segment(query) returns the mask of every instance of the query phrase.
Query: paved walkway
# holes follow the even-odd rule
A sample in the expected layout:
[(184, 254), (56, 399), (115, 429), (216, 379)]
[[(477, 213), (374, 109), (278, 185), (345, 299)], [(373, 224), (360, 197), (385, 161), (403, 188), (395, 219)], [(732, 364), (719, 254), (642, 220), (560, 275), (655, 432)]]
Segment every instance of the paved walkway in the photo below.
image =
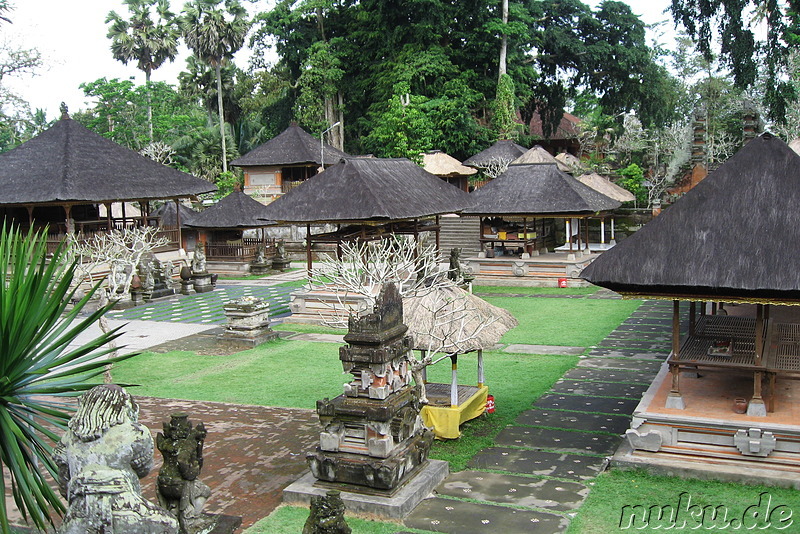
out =
[(589, 492), (588, 482), (604, 470), (629, 425), (630, 416), (669, 352), (672, 310), (672, 302), (646, 301), (624, 322), (556, 383), (551, 390), (536, 401), (531, 409), (520, 414), (514, 425), (507, 427), (497, 436), (494, 446), (483, 450), (470, 461), (468, 470), (451, 474), (437, 489), (437, 496), (423, 501), (404, 522), (408, 527), (448, 533), (479, 532), (521, 532), (554, 533), (563, 532)]

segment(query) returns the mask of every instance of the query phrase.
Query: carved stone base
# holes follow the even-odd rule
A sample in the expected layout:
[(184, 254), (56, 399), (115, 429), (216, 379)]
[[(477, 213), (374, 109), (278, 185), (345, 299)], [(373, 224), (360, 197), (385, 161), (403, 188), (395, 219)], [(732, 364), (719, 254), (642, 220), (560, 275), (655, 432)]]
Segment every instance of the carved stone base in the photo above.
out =
[(254, 262), (250, 264), (250, 274), (257, 275), (262, 275), (267, 274), (270, 270), (272, 266), (268, 263), (256, 263)]
[(425, 431), (409, 439), (405, 445), (397, 449), (394, 454), (387, 458), (381, 459), (357, 454), (321, 451), (318, 447), (316, 452), (307, 456), (310, 468), (316, 478), (323, 481), (357, 485), (382, 490), (391, 490), (397, 488), (419, 466), (425, 462), (434, 438), (433, 432), (427, 428)]
[(193, 290), (193, 283), (191, 279), (187, 280), (181, 280), (181, 294), (184, 295), (188, 295), (192, 294)]
[(272, 268), (279, 271), (283, 272), (290, 266), (291, 260), (284, 258), (274, 258), (272, 261)]
[(767, 415), (766, 405), (762, 399), (752, 399), (749, 404), (746, 412), (748, 416), (757, 417), (766, 417)]
[(194, 288), (195, 292), (200, 293), (208, 292), (213, 291), (214, 288), (212, 284), (211, 277), (211, 273), (192, 273), (192, 279), (194, 284)]

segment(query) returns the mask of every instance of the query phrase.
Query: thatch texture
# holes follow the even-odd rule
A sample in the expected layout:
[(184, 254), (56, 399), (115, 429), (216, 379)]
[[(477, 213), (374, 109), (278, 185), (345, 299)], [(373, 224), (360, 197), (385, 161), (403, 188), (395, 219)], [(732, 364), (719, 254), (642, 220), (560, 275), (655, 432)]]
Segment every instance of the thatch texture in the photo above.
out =
[(99, 203), (110, 201), (166, 199), (188, 197), (217, 190), (213, 184), (156, 162), (99, 135), (66, 116), (36, 137), (11, 150), (0, 155), (0, 204), (39, 204), (64, 202)]
[(473, 168), (465, 166), (456, 159), (440, 151), (434, 151), (423, 154), (423, 162), (422, 167), (429, 173), (442, 177), (450, 177), (467, 176), (476, 174), (477, 170)]
[(790, 142), (788, 146), (795, 152), (799, 154), (800, 154), (800, 138), (796, 138)]
[(499, 140), (488, 148), (472, 156), (463, 162), (464, 166), (481, 167), (493, 161), (505, 161), (510, 162), (516, 159), (527, 151), (527, 149), (511, 140)]
[(800, 269), (796, 269), (793, 251), (797, 250), (800, 217), (800, 157), (781, 140), (768, 133), (753, 140), (670, 207), (634, 234), (600, 256), (582, 272), (582, 277), (594, 284), (620, 292), (659, 295), (708, 297), (723, 301), (754, 299), (773, 299), (781, 301), (800, 301)]
[(420, 350), (438, 349), (439, 353), (463, 353), (481, 349), (488, 349), (497, 344), (505, 333), (518, 325), (518, 321), (506, 310), (490, 304), (484, 300), (458, 287), (447, 286), (433, 289), (425, 294), (415, 297), (404, 297), (403, 302), (403, 313), (404, 321), (413, 337), (415, 349)]
[[(162, 226), (176, 226), (177, 222), (175, 202), (167, 202), (152, 212), (152, 216), (160, 217)], [(181, 224), (181, 228), (187, 228), (189, 223), (198, 215), (198, 212), (180, 203), (179, 205)]]
[(621, 202), (629, 202), (635, 200), (635, 195), (629, 191), (615, 184), (608, 179), (596, 173), (590, 173), (578, 177), (579, 181), (597, 191), (608, 197)]
[(293, 124), (274, 138), (259, 146), (242, 156), (231, 161), (231, 165), (243, 167), (254, 166), (267, 166), (309, 164), (321, 165), (320, 157), (323, 157), (325, 165), (333, 165), (348, 155), (343, 152), (325, 143), (322, 155), (320, 141), (295, 124)]
[(534, 146), (512, 162), (512, 164), (555, 164), (560, 171), (565, 172), (571, 172), (572, 170), (569, 166), (553, 157), (552, 155), (539, 145)]
[(470, 203), (470, 195), (436, 177), (407, 159), (354, 158), (346, 159), (304, 182), (265, 207), (262, 217), (282, 222), (308, 223), (319, 222), (373, 221), (380, 222), (412, 219), (447, 213), (459, 212)]
[(505, 173), (469, 195), (473, 198), (473, 205), (463, 211), (463, 215), (485, 215), (554, 216), (561, 217), (573, 215), (589, 214), (614, 209), (620, 206), (620, 202), (610, 198), (581, 183), (573, 177), (557, 169), (555, 164), (527, 164), (525, 165), (511, 165)]
[(214, 205), (195, 215), (188, 226), (195, 228), (214, 228), (218, 229), (231, 228), (241, 229), (262, 227), (274, 224), (274, 222), (263, 219), (265, 206), (241, 191), (233, 191)]
[(565, 165), (568, 170), (564, 172), (568, 172), (574, 175), (581, 174), (584, 170), (583, 165), (580, 159), (576, 156), (568, 152), (562, 152), (555, 156), (555, 159)]

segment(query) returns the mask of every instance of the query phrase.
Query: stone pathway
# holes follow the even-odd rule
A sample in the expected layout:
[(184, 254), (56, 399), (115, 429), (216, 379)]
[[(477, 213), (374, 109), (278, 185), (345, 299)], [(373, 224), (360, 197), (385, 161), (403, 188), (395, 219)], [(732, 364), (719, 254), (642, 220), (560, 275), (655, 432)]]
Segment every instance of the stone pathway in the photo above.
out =
[[(563, 532), (589, 492), (587, 483), (604, 470), (630, 422), (630, 416), (669, 352), (671, 335), (672, 302), (646, 301), (598, 346), (589, 349), (576, 368), (567, 372), (548, 393), (537, 399), (532, 409), (520, 414), (514, 424), (502, 430), (495, 440), (495, 445), (478, 453), (469, 463), (470, 470), (451, 474), (437, 489), (437, 496), (423, 501), (405, 521), (407, 527), (447, 533), (516, 532), (558, 533)], [(598, 298), (613, 298), (609, 294)]]
[(223, 309), (225, 302), (246, 296), (259, 297), (268, 301), (270, 305), (270, 318), (275, 319), (287, 316), (291, 313), (288, 306), (292, 293), (297, 287), (284, 287), (241, 285), (218, 285), (214, 291), (205, 293), (190, 295), (178, 295), (159, 301), (125, 310), (109, 311), (108, 316), (113, 319), (130, 320), (143, 320), (184, 323), (195, 323), (211, 325), (222, 324), (226, 321)]

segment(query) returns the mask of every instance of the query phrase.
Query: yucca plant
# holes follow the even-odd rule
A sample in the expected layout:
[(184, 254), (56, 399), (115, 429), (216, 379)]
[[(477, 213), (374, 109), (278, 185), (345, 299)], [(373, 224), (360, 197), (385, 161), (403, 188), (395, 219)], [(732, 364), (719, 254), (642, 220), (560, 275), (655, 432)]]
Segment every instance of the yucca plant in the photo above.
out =
[[(65, 397), (73, 397), (97, 384), (93, 378), (102, 373), (107, 363), (132, 356), (132, 354), (109, 360), (110, 349), (103, 346), (120, 335), (117, 328), (77, 348), (69, 346), (109, 308), (104, 307), (86, 315), (80, 313), (100, 285), (93, 288), (68, 311), (69, 304), (77, 289), (71, 286), (77, 263), (69, 260), (63, 243), (51, 256), (47, 255), (46, 234), (41, 232), (23, 232), (4, 223), (0, 232), (0, 264), (5, 272), (0, 287), (0, 468), (6, 468), (0, 486), (3, 496), (9, 481), (16, 506), (26, 520), (42, 530), (53, 524), (53, 514), (63, 514), (65, 506), (48, 482), (46, 475), (56, 476), (57, 470), (51, 458), (52, 447), (64, 432), (71, 411)], [(4, 498), (0, 498), (0, 529), (3, 534), (11, 532)]]

